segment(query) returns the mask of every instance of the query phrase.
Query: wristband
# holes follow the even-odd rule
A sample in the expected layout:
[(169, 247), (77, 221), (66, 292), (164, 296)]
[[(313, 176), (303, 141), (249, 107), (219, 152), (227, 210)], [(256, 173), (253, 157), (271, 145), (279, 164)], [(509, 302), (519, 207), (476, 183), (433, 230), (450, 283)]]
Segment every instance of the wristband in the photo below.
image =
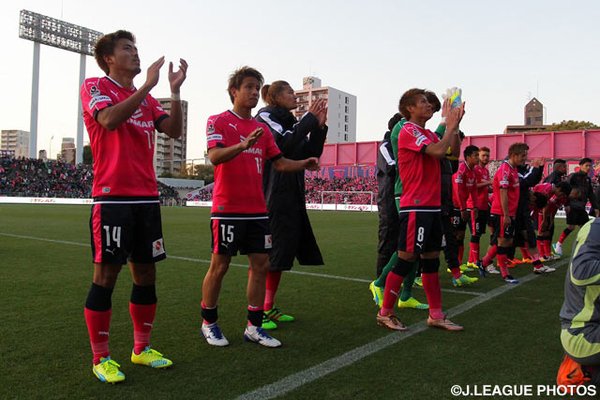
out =
[(174, 101), (179, 101), (181, 100), (180, 95), (180, 93), (171, 93), (171, 100)]

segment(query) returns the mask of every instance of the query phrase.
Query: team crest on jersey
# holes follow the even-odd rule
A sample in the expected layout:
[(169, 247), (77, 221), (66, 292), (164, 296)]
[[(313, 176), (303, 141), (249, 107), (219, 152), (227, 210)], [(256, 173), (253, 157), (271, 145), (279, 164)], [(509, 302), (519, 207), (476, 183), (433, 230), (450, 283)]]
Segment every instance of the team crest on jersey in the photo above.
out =
[(165, 254), (163, 239), (161, 238), (152, 243), (152, 249), (153, 257), (156, 257), (160, 255)]
[(98, 89), (94, 84), (90, 89), (89, 92), (91, 96), (96, 96), (100, 95), (100, 93)]
[(265, 235), (265, 244), (264, 248), (267, 249), (271, 249), (272, 247), (272, 236), (270, 233), (269, 235)]

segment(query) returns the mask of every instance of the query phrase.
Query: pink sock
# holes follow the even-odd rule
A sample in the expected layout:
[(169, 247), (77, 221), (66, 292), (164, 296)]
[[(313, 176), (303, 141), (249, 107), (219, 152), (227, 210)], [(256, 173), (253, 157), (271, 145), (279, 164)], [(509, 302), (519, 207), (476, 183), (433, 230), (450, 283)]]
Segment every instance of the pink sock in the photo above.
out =
[(497, 254), (497, 245), (492, 245), (488, 250), (487, 254), (484, 257), (482, 261), (484, 267), (489, 265), (493, 262), (492, 261)]
[(532, 259), (531, 253), (529, 251), (528, 245), (526, 245), (520, 248), (521, 252), (523, 258), (530, 259)]
[(507, 261), (508, 259), (506, 254), (497, 254), (498, 265), (501, 271), (502, 277), (506, 277), (509, 273), (507, 265)]
[(275, 296), (282, 276), (282, 272), (280, 271), (272, 272), (270, 271), (267, 273), (266, 288), (264, 306), (264, 310), (270, 310), (273, 308)]
[(112, 313), (110, 309), (106, 311), (95, 311), (84, 307), (84, 314), (93, 355), (93, 364), (95, 365), (99, 363), (101, 357), (109, 357), (109, 335), (111, 316)]
[(423, 285), (430, 308), (429, 309), (429, 315), (434, 319), (443, 319), (444, 315), (442, 311), (442, 298), (438, 271), (433, 273), (423, 273), (421, 274)]
[(382, 307), (380, 311), (380, 315), (389, 315), (393, 313), (393, 308), (396, 301), (404, 278), (401, 276), (391, 271), (386, 278), (386, 282), (384, 292), (384, 296), (383, 303)]
[(129, 309), (134, 329), (134, 352), (138, 354), (150, 345), (150, 337), (156, 311), (156, 303), (148, 305), (135, 304), (130, 302), (129, 305)]
[(470, 249), (469, 262), (473, 263), (477, 263), (475, 262), (479, 261), (479, 243), (470, 242)]
[(454, 267), (456, 268), (451, 268), (451, 273), (453, 277), (453, 278), (457, 279), (461, 279), (460, 278), (462, 274), (459, 267)]
[(544, 240), (544, 245), (545, 251), (544, 255), (547, 257), (550, 257), (552, 253), (551, 248), (551, 240)]

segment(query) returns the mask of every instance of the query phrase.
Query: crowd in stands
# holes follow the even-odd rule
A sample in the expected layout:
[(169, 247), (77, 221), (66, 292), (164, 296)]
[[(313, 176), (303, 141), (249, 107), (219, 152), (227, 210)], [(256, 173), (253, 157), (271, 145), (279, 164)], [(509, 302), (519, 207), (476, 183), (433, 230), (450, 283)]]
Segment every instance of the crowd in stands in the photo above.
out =
[[(75, 165), (61, 161), (23, 158), (4, 157), (0, 157), (0, 196), (38, 197), (75, 198), (90, 198), (93, 178), (92, 166), (84, 164)], [(159, 182), (160, 201), (164, 204), (179, 204), (179, 195), (175, 189)]]
[[(376, 200), (376, 195), (378, 190), (376, 177), (368, 177), (338, 178), (328, 179), (308, 177), (305, 179), (306, 203), (327, 204), (375, 204)], [(362, 192), (360, 193), (351, 193), (353, 192)]]

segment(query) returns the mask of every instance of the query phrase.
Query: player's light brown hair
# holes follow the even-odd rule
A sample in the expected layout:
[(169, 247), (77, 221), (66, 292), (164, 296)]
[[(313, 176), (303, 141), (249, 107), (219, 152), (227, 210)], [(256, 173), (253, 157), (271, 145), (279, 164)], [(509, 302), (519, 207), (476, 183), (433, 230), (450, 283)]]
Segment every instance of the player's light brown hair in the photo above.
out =
[(118, 31), (101, 36), (96, 43), (94, 47), (94, 56), (96, 60), (99, 67), (107, 74), (109, 74), (109, 68), (104, 58), (105, 56), (109, 56), (114, 54), (114, 49), (116, 44), (118, 40), (122, 39), (126, 39), (131, 41), (135, 44), (135, 36), (131, 32), (123, 30), (118, 30)]
[(233, 104), (234, 100), (232, 93), (232, 89), (239, 90), (245, 78), (250, 77), (256, 78), (261, 86), (264, 82), (264, 79), (261, 73), (257, 70), (248, 66), (244, 66), (239, 68), (232, 73), (229, 78), (227, 91)]
[(272, 106), (279, 106), (278, 100), (278, 96), (285, 90), (291, 87), (288, 82), (282, 80), (278, 80), (270, 84), (266, 84), (262, 87), (261, 92), (261, 96), (263, 100), (267, 105)]
[(479, 148), (479, 151), (490, 152), (490, 149), (488, 147), (484, 146), (483, 146)]
[(519, 142), (515, 143), (513, 143), (509, 148), (508, 153), (509, 157), (513, 155), (520, 154), (521, 154), (529, 150), (529, 146), (525, 143)]
[(422, 95), (426, 96), (426, 91), (422, 89), (414, 88), (410, 89), (403, 94), (399, 102), (399, 110), (402, 115), (409, 121), (411, 117), (409, 110), (408, 112), (408, 107), (416, 105), (418, 97)]

